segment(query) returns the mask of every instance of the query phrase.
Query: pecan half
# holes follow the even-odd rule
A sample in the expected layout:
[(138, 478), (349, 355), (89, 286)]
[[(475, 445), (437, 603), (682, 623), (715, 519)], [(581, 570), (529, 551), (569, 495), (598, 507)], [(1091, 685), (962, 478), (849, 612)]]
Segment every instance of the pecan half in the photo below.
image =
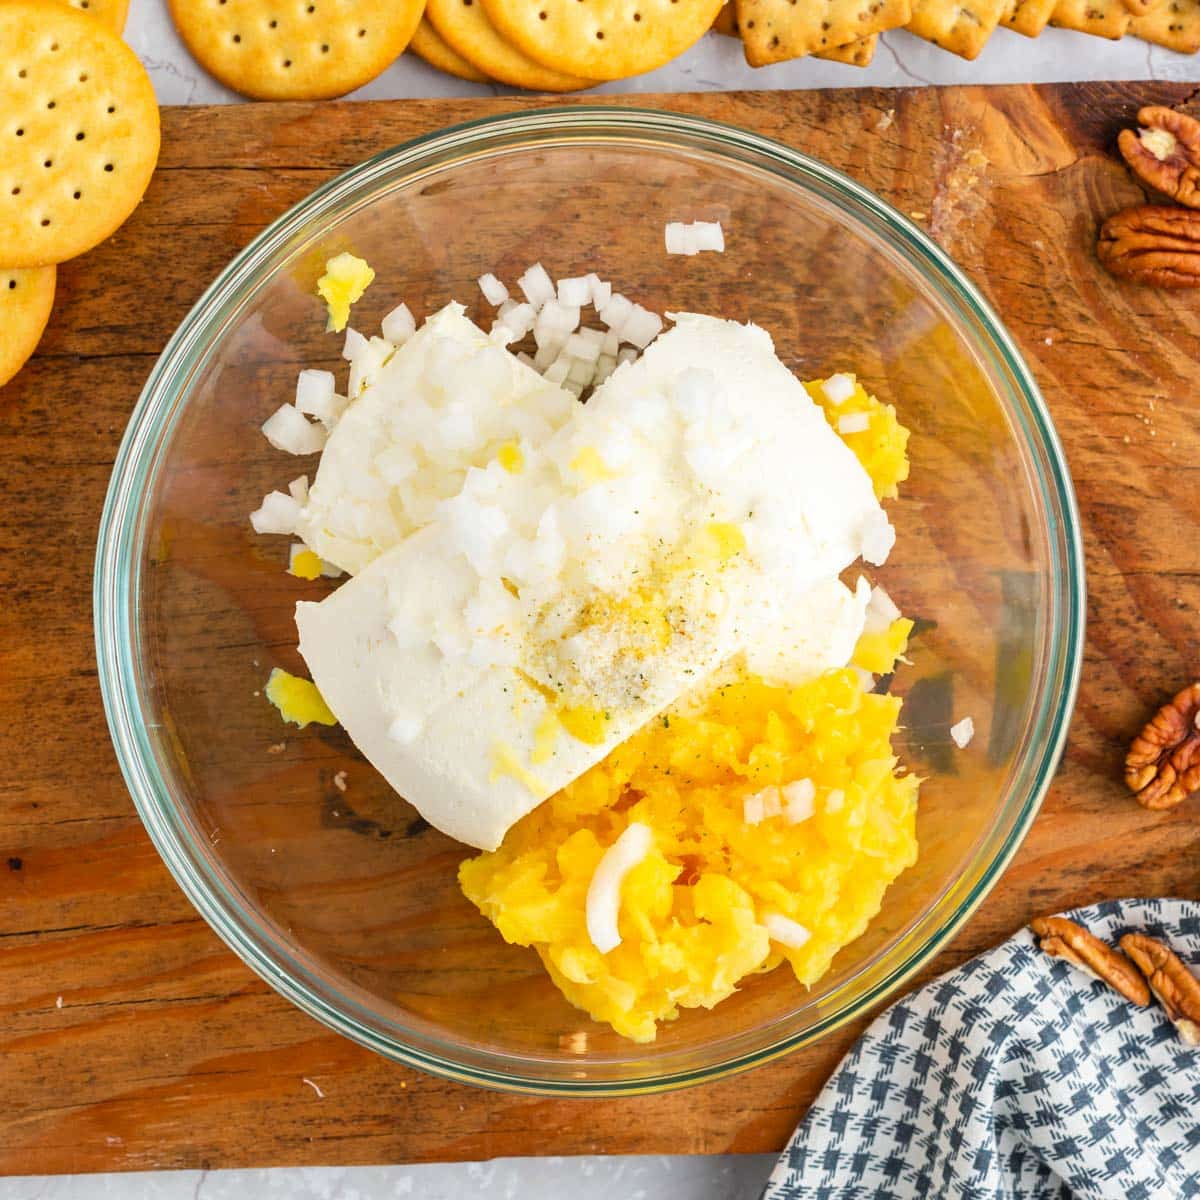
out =
[(1125, 762), (1125, 781), (1143, 807), (1154, 810), (1174, 807), (1200, 787), (1200, 682), (1184, 689), (1160, 709), (1131, 744)]
[(1030, 922), (1031, 929), (1039, 939), (1040, 948), (1049, 955), (1067, 960), (1105, 983), (1136, 1005), (1145, 1006), (1149, 1004), (1150, 994), (1145, 981), (1128, 958), (1097, 938), (1082, 926), (1066, 918), (1051, 916), (1036, 918)]
[(1142, 934), (1127, 934), (1120, 939), (1120, 945), (1146, 977), (1150, 988), (1184, 1041), (1190, 1045), (1200, 1045), (1200, 982), (1172, 950), (1162, 942)]
[(1169, 288), (1200, 288), (1200, 211), (1177, 207), (1143, 205), (1125, 210), (1110, 218), (1102, 227), (1097, 247), (1097, 254), (1103, 266), (1112, 274), (1140, 284)]
[(1122, 130), (1118, 142), (1121, 154), (1132, 171), (1145, 184), (1192, 208), (1200, 208), (1200, 122), (1190, 116), (1165, 107), (1154, 106), (1141, 109), (1137, 117), (1142, 128)]

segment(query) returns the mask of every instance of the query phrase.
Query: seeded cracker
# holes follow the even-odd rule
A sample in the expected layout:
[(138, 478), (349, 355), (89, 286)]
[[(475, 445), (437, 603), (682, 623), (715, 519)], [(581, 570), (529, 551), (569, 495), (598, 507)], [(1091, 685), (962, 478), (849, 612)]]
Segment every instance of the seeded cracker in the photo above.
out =
[(825, 60), (839, 62), (852, 66), (863, 67), (870, 65), (876, 51), (879, 37), (878, 33), (867, 36), (827, 51), (818, 52), (815, 57)]
[(152, 175), (159, 149), (159, 114), (152, 86), (136, 56), (116, 34), (91, 17), (65, 5), (43, 3), (38, 0), (4, 0), (0, 5), (0, 109), (5, 133), (0, 139), (0, 263), (13, 267), (40, 266), (78, 256), (109, 236), (137, 206)]
[(1058, 0), (1051, 16), (1051, 25), (1113, 40), (1121, 39), (1129, 29), (1132, 18), (1124, 0)]
[(179, 33), (195, 58), (217, 79), (239, 93), (257, 99), (316, 99), (340, 96), (369, 82), (391, 64), (407, 46), (421, 19), (423, 0), (168, 0), (171, 14)]
[(1153, 11), (1144, 16), (1135, 17), (1129, 31), (1135, 36), (1148, 42), (1166, 47), (1180, 53), (1193, 54), (1200, 50), (1200, 0), (1164, 0)]
[(49, 266), (23, 270), (0, 270), (0, 388), (14, 377), (36, 348), (49, 318), (55, 293), (56, 267)]
[(426, 17), (449, 46), (476, 68), (494, 80), (533, 91), (568, 92), (594, 86), (596, 81), (555, 71), (530, 58), (504, 40), (491, 23), (479, 0), (427, 0)]
[(651, 70), (682, 54), (708, 31), (721, 7), (722, 0), (484, 0), (484, 8), (500, 35), (530, 57), (555, 70), (596, 80), (623, 78)]
[(794, 3), (790, 0), (736, 0), (738, 21), (748, 62), (755, 67), (811, 54), (824, 54), (864, 37), (906, 24), (911, 14), (910, 0), (811, 0), (807, 3)]
[(1037, 38), (1050, 22), (1050, 18), (1059, 0), (1011, 0), (999, 24), (1030, 38)]
[(978, 56), (998, 24), (1010, 0), (914, 0), (912, 18), (906, 27), (912, 33), (968, 60), (973, 60)]
[(488, 77), (459, 55), (446, 43), (427, 19), (423, 17), (409, 45), (408, 49), (433, 67), (458, 78), (473, 82), (490, 82)]

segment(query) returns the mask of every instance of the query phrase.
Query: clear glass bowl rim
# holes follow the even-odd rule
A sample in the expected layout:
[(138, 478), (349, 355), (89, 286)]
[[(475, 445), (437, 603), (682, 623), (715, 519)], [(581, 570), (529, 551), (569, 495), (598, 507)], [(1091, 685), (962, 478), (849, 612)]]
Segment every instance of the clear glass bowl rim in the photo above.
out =
[[(164, 861), (189, 900), (226, 944), (265, 981), (315, 1019), (388, 1058), (452, 1080), (527, 1094), (609, 1096), (668, 1090), (724, 1077), (777, 1058), (830, 1032), (891, 996), (944, 946), (976, 910), (1011, 861), (1035, 818), (1065, 746), (1081, 670), (1086, 606), (1084, 560), (1077, 503), (1064, 453), (1038, 386), (1002, 322), (969, 279), (929, 236), (885, 201), (837, 170), (766, 136), (706, 118), (653, 109), (581, 105), (483, 117), (427, 134), (379, 153), (328, 181), (275, 220), (230, 262), (188, 313), (158, 358), (132, 414), (116, 458), (99, 526), (93, 596), (99, 680), (109, 728), (121, 769), (140, 817)], [(982, 328), (990, 345), (976, 345), (1014, 385), (1009, 410), (1023, 433), (1048, 521), (1051, 568), (1046, 679), (1006, 805), (1018, 805), (1007, 834), (942, 925), (856, 1000), (804, 1029), (783, 1034), (763, 1046), (716, 1061), (651, 1077), (584, 1079), (547, 1078), (525, 1070), (519, 1057), (475, 1050), (492, 1067), (456, 1060), (450, 1041), (443, 1056), (383, 1035), (311, 987), (303, 970), (264, 928), (249, 931), (250, 918), (194, 851), (156, 762), (142, 714), (137, 643), (141, 535), (158, 460), (181, 412), (187, 383), (220, 333), (258, 283), (272, 255), (305, 228), (344, 214), (353, 197), (401, 168), (411, 176), (436, 165), (532, 145), (622, 138), (703, 152), (758, 167), (795, 185), (832, 194), (844, 208), (882, 228), (897, 251), (950, 306)]]

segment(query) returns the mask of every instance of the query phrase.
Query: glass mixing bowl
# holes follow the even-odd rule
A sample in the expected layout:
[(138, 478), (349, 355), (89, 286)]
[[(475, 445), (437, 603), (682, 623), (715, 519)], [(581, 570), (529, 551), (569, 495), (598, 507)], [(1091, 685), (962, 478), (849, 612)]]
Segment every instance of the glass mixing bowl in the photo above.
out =
[[(969, 281), (921, 231), (852, 180), (774, 141), (712, 122), (663, 112), (574, 107), (477, 121), (388, 151), (331, 181), (278, 220), (232, 262), (183, 322), (151, 374), (117, 457), (99, 536), (95, 596), (99, 673), (116, 751), (137, 807), (162, 856), (195, 906), (250, 967), (315, 1018), (387, 1056), (456, 1079), (526, 1091), (601, 1094), (676, 1087), (745, 1068), (812, 1040), (888, 997), (948, 940), (998, 879), (1034, 817), (1063, 747), (1081, 660), (1084, 583), (1078, 516), (1062, 452), (1038, 389), (1005, 330)], [(430, 828), (373, 772), (340, 729), (286, 727), (260, 692), (273, 665), (302, 673), (291, 607), (334, 586), (286, 575), (287, 539), (255, 536), (246, 519), (265, 493), (315, 466), (272, 451), (258, 430), (307, 366), (340, 368), (341, 337), (326, 334), (314, 284), (329, 256), (347, 249), (366, 258), (379, 274), (352, 318), (366, 332), (401, 298), (420, 316), (456, 297), (484, 317), (475, 278), (489, 270), (511, 283), (535, 259), (558, 277), (594, 271), (654, 311), (695, 310), (766, 326), (784, 360), (805, 377), (853, 369), (911, 427), (911, 477), (891, 511), (900, 538), (880, 581), (918, 625), (909, 658), (892, 685), (907, 701), (899, 754), (921, 776), (920, 859), (887, 893), (882, 913), (811, 991), (800, 987), (786, 967), (754, 978), (713, 1011), (686, 1011), (649, 1045), (636, 1045), (591, 1022), (557, 993), (532, 950), (508, 946), (458, 891), (455, 868), (468, 851)], [(689, 258), (663, 253), (665, 222), (719, 218), (728, 250)], [(951, 746), (947, 728), (969, 714), (978, 733), (965, 753)]]

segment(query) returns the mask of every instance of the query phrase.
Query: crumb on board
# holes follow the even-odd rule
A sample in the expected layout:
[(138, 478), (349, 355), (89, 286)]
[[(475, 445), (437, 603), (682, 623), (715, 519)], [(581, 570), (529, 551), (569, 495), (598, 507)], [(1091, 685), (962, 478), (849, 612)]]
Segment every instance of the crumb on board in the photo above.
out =
[(580, 1054), (586, 1053), (588, 1042), (588, 1034), (584, 1031), (576, 1031), (569, 1034), (564, 1034), (559, 1036), (559, 1049), (567, 1053)]
[(325, 1094), (318, 1084), (306, 1077), (302, 1077), (302, 1084), (306, 1085), (312, 1089), (320, 1099), (325, 1098)]
[(339, 792), (345, 793), (347, 789), (347, 772), (344, 770), (339, 770), (333, 777), (333, 783)]
[(877, 132), (883, 132), (893, 125), (895, 118), (895, 108), (890, 108), (881, 114), (875, 127)]
[(268, 746), (267, 753), (273, 755), (277, 755), (283, 753), (286, 748), (286, 742), (280, 742)]
[(966, 716), (950, 728), (950, 736), (959, 749), (965, 749), (974, 737), (975, 730), (973, 720), (970, 716)]

